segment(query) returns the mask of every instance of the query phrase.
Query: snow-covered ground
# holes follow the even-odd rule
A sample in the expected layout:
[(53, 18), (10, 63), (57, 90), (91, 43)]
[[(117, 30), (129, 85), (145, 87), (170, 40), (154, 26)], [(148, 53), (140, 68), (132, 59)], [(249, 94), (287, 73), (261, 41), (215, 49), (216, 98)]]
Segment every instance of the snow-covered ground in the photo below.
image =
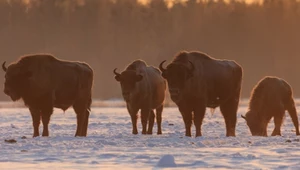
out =
[[(282, 137), (252, 137), (244, 121), (240, 116), (246, 112), (247, 108), (246, 104), (241, 104), (237, 115), (238, 119), (236, 131), (237, 137), (225, 137), (225, 127), (223, 118), (218, 109), (212, 114), (207, 110), (202, 129), (203, 137), (193, 138), (184, 136), (185, 129), (181, 116), (176, 107), (165, 108), (163, 115), (163, 135), (142, 135), (140, 118), (138, 124), (139, 135), (131, 135), (131, 123), (129, 115), (124, 107), (93, 107), (89, 122), (88, 137), (74, 137), (76, 126), (76, 116), (71, 108), (64, 113), (60, 110), (55, 110), (50, 123), (50, 137), (42, 137), (32, 138), (32, 123), (28, 108), (0, 108), (0, 169), (119, 169), (158, 169), (162, 168), (173, 169), (195, 169), (208, 168), (215, 169), (219, 168), (224, 169), (300, 169), (300, 137), (295, 136), (295, 131), (290, 118), (287, 113), (282, 129)], [(269, 135), (274, 128), (272, 120), (268, 128)], [(17, 143), (6, 143), (10, 139), (15, 139)], [(153, 131), (156, 132), (156, 124)], [(193, 135), (196, 133), (193, 128)]]

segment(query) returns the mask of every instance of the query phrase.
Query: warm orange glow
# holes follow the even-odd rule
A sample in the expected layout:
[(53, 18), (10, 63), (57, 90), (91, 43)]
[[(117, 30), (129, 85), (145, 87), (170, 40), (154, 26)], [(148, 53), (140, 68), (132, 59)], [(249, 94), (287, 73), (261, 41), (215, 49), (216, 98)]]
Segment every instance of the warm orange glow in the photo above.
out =
[(150, 0), (137, 0), (137, 2), (143, 5), (147, 5), (152, 1)]
[[(245, 2), (246, 4), (259, 3), (259, 4), (263, 3), (263, 0), (235, 0), (238, 2)], [(230, 0), (223, 0), (227, 3), (230, 3)]]
[[(189, 1), (190, 0), (164, 0), (168, 8), (172, 8), (176, 3), (181, 3), (183, 4)], [(234, 0), (237, 2), (245, 2), (247, 4), (251, 4), (255, 3), (262, 4), (264, 0)], [(149, 5), (152, 0), (136, 0), (139, 4), (147, 6), (148, 5)], [(87, 0), (75, 0), (79, 6), (81, 6), (85, 5), (86, 1)], [(22, 0), (23, 4), (28, 5), (29, 5), (35, 1), (37, 0)], [(217, 2), (220, 0), (198, 0), (195, 2), (206, 2), (204, 3), (213, 2)], [(229, 3), (232, 1), (230, 0), (224, 0), (225, 3)], [(12, 0), (7, 0), (7, 2), (10, 2)], [(116, 0), (110, 0), (114, 2)], [(300, 0), (295, 0), (299, 2)], [(64, 2), (67, 3), (68, 3), (68, 1)]]
[[(168, 8), (172, 8), (174, 4), (179, 3), (184, 3), (190, 0), (165, 0), (165, 4), (166, 3)], [(245, 2), (247, 4), (258, 3), (260, 4), (264, 1), (262, 0), (235, 0), (238, 2)], [(136, 1), (143, 5), (147, 5), (152, 1), (150, 0), (138, 0)], [(205, 2), (205, 3), (213, 1), (213, 2), (217, 2), (219, 0), (197, 0), (197, 2)], [(224, 0), (225, 3), (230, 3), (231, 0)]]

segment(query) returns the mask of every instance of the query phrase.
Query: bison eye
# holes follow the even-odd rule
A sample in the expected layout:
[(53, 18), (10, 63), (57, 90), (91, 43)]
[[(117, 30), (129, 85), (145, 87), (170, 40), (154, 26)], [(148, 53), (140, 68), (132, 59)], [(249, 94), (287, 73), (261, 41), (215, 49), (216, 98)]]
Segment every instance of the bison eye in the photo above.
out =
[(137, 75), (135, 79), (136, 82), (141, 81), (143, 78), (143, 76), (141, 75)]
[(162, 71), (162, 77), (166, 79), (167, 79), (167, 74), (165, 70), (163, 73)]

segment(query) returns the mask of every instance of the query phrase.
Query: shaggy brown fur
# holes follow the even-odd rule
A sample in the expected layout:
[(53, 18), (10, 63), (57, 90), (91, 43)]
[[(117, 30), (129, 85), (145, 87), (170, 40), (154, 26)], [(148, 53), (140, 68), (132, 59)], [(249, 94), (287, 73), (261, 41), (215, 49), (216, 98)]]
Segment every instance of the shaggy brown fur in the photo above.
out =
[[(116, 68), (114, 71), (115, 75), (115, 79), (120, 82), (122, 91), (122, 95), (126, 102), (128, 111), (131, 117), (133, 129), (132, 131), (133, 135), (138, 133), (137, 126), (137, 113), (141, 108), (141, 120), (143, 129), (142, 130), (142, 134), (152, 134), (152, 130), (153, 128), (155, 115), (153, 109), (156, 109), (156, 114), (158, 129), (157, 134), (162, 134), (161, 125), (161, 118), (165, 96), (166, 84), (165, 80), (162, 78), (161, 73), (157, 68), (151, 66), (147, 66), (145, 62), (141, 60), (137, 60), (132, 63), (120, 74), (116, 72)], [(146, 131), (147, 123), (149, 121), (148, 131)]]
[(274, 120), (275, 127), (271, 135), (273, 136), (277, 135), (281, 135), (280, 129), (282, 124), (284, 115), (286, 110), (288, 111), (291, 117), (296, 130), (296, 135), (299, 135), (298, 119), (292, 93), (292, 89), (290, 85), (284, 80), (276, 77), (266, 77), (261, 80), (257, 84), (252, 91), (249, 106), (249, 110), (243, 118), (247, 121), (247, 124), (253, 136), (267, 136), (267, 126), (272, 117)]
[[(162, 76), (167, 80), (171, 98), (177, 105), (182, 115), (185, 124), (186, 132), (186, 136), (191, 136), (191, 130), (192, 120), (194, 117), (194, 124), (196, 128), (196, 136), (202, 136), (201, 127), (205, 112), (206, 107), (215, 108), (220, 106), (220, 109), (224, 117), (226, 126), (226, 136), (235, 136), (236, 117), (240, 94), (242, 78), (242, 69), (236, 62), (228, 60), (221, 60), (215, 59), (201, 52), (187, 52), (183, 51), (176, 55), (173, 61), (164, 69), (162, 65), (165, 61), (162, 62), (159, 67), (162, 72)], [(195, 116), (191, 116), (193, 112)]]
[(40, 122), (42, 119), (43, 127), (43, 132), (42, 136), (49, 136), (48, 125), (53, 111), (53, 107), (59, 108), (66, 111), (72, 105), (77, 115), (77, 130), (75, 136), (87, 136), (88, 118), (89, 118), (92, 93), (91, 91), (93, 82), (93, 71), (86, 63), (66, 61), (60, 60), (49, 54), (34, 54), (21, 57), (17, 62), (13, 63), (6, 68), (4, 61), (2, 67), (5, 72), (5, 82), (4, 93), (9, 96), (14, 101), (21, 99), (23, 100), (26, 106), (28, 106), (32, 116), (34, 132), (32, 137), (39, 136), (39, 128)]

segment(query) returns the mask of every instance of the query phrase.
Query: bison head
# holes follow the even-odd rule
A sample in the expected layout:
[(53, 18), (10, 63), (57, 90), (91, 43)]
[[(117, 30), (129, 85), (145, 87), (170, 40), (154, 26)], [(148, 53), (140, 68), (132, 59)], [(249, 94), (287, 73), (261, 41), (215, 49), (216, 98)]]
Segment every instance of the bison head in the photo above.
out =
[(193, 76), (194, 68), (195, 70), (194, 65), (193, 63), (189, 61), (190, 67), (190, 68), (186, 65), (179, 63), (172, 63), (167, 66), (165, 70), (165, 68), (163, 68), (163, 63), (167, 60), (164, 60), (164, 61), (160, 63), (159, 68), (161, 70), (162, 74), (163, 77), (167, 80), (169, 88), (170, 96), (171, 94), (171, 99), (175, 102), (181, 101), (182, 93), (186, 85), (186, 82)]
[(245, 119), (252, 135), (253, 136), (267, 136), (266, 129), (266, 127), (264, 126), (262, 121), (256, 116), (255, 115), (253, 112), (254, 111), (248, 111), (246, 114), (246, 116), (241, 115), (241, 117)]
[(133, 91), (134, 91), (135, 87), (137, 82), (141, 81), (143, 78), (143, 76), (136, 73), (136, 71), (132, 70), (127, 70), (122, 72), (121, 74), (116, 72), (116, 69), (114, 69), (113, 73), (114, 71), (116, 81), (120, 82), (121, 86), (122, 94), (125, 101), (129, 101)]
[(20, 66), (21, 65), (16, 64), (12, 64), (7, 68), (5, 65), (6, 61), (2, 64), (2, 68), (5, 73), (4, 92), (6, 95), (10, 96), (13, 101), (16, 101), (20, 99), (25, 89), (24, 89), (28, 79), (31, 75), (31, 73), (29, 72), (23, 71)]

